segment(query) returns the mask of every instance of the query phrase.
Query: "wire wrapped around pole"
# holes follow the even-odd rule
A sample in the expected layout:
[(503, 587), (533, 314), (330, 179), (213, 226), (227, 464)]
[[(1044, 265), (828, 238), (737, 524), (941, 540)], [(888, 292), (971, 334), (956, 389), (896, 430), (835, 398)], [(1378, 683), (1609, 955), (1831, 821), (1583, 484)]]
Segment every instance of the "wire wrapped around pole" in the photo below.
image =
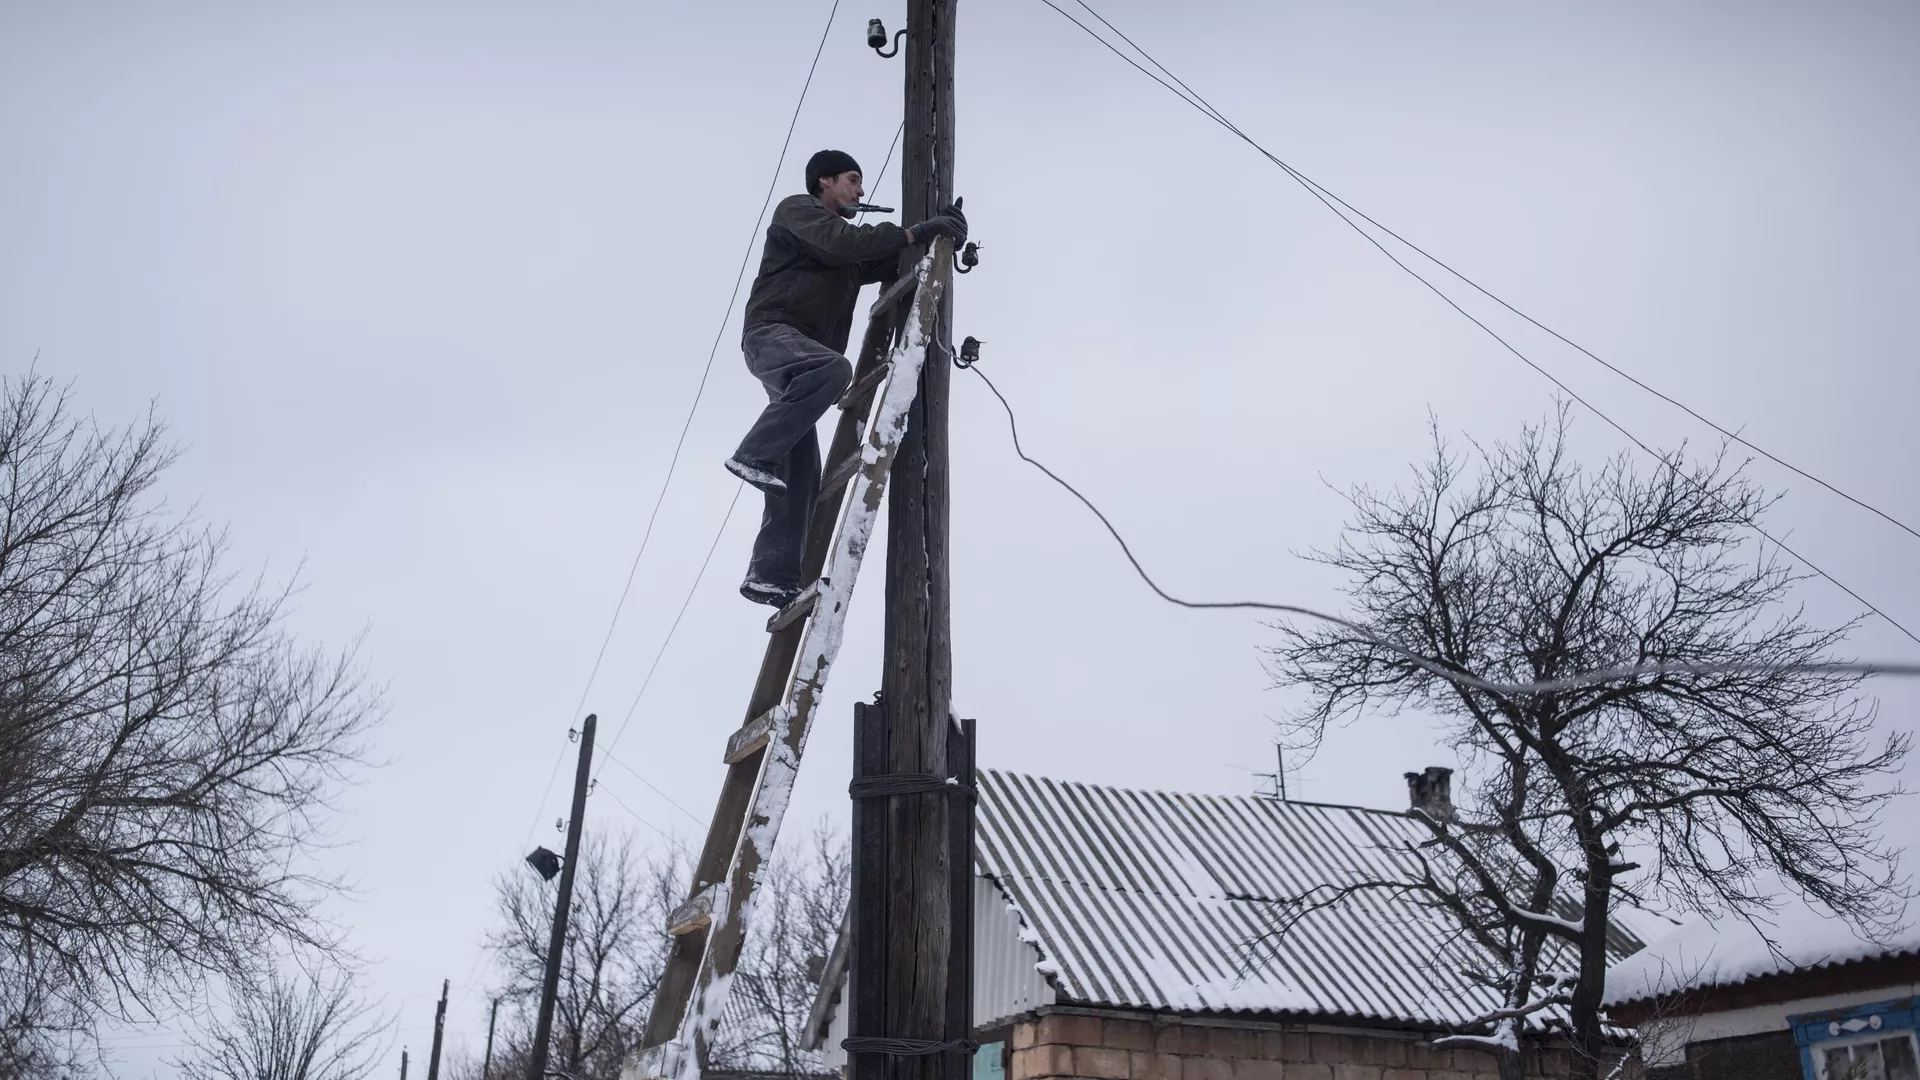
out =
[(855, 778), (849, 785), (849, 796), (854, 799), (880, 798), (901, 795), (945, 792), (972, 796), (972, 790), (957, 780), (952, 780), (930, 773), (899, 773), (887, 775)]
[(961, 1050), (971, 1053), (979, 1050), (979, 1044), (971, 1039), (940, 1041), (883, 1037), (849, 1037), (842, 1040), (841, 1047), (849, 1053), (877, 1053), (900, 1057), (928, 1056), (955, 1050)]

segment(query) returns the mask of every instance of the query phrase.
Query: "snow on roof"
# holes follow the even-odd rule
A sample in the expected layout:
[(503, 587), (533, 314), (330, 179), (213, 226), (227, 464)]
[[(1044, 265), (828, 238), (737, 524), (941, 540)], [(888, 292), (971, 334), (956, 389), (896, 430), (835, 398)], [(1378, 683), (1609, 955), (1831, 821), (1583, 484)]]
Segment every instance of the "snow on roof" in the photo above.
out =
[[(1810, 970), (1873, 958), (1920, 953), (1920, 914), (1910, 907), (1899, 931), (1883, 942), (1862, 938), (1846, 923), (1793, 897), (1761, 921), (1761, 929), (1737, 917), (1689, 920), (1639, 953), (1615, 963), (1609, 971), (1606, 1004), (1614, 1005), (1712, 986), (1734, 985), (1777, 973)], [(1888, 839), (1897, 847), (1911, 848), (1920, 838), (1920, 795), (1909, 794), (1886, 804), (1882, 816)], [(1768, 946), (1766, 936), (1778, 943), (1779, 953)]]
[[(1426, 828), (1402, 813), (1259, 798), (1176, 794), (1061, 782), (994, 770), (980, 771), (977, 862), (1011, 899), (1042, 956), (1040, 964), (1066, 1002), (1196, 1012), (1291, 1012), (1459, 1027), (1498, 1005), (1496, 993), (1468, 978), (1462, 969), (1474, 958), (1442, 913), (1410, 899), (1371, 892), (1304, 919), (1277, 950), (1248, 949), (1269, 927), (1275, 901), (1313, 888), (1376, 880), (1407, 880), (1415, 872), (1404, 848), (1427, 837)], [(1639, 948), (1640, 940), (1623, 930), (1616, 935), (1617, 953)]]

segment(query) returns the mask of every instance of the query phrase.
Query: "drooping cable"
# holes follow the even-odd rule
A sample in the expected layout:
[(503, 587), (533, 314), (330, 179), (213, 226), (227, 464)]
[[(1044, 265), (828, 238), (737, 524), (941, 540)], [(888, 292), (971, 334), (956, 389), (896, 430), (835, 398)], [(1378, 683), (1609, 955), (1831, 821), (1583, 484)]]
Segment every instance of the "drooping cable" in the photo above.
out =
[[(1623, 426), (1575, 392), (1563, 382), (1524, 354), (1480, 319), (1468, 312), (1449, 295), (1403, 261), (1340, 208), (1350, 206), (1278, 157), (1240, 129), (1203, 98), (1103, 17), (1083, 0), (1076, 0), (1079, 4), (1165, 74), (1164, 78), (1143, 66), (1051, 0), (1039, 0), (1045, 4), (1123, 60), (1232, 133), (1280, 168), (1403, 271), (1415, 279), (1519, 359), (1657, 461), (1666, 460)], [(1826, 580), (1913, 641), (1920, 644), (1920, 637), (1859, 593), (1757, 525), (1753, 525), (1754, 530), (1765, 539), (1804, 565), (1816, 575)], [(1381, 225), (1386, 232), (1482, 292), (1486, 291), (1448, 266)], [(1354, 209), (1353, 214), (1373, 223), (1371, 218)], [(1894, 524), (1906, 527), (1895, 519)]]
[[(773, 200), (798, 119), (836, 16), (840, 0), (834, 0), (790, 119), (767, 192), (757, 216), (730, 296), (691, 403), (675, 444), (667, 471), (605, 634), (573, 712), (576, 717), (581, 713), (613, 636), (681, 455), (687, 435), (708, 381), (727, 324), (730, 319), (760, 234), (760, 224)], [(564, 746), (555, 762), (523, 846), (532, 838), (565, 758)]]
[(1376, 647), (1389, 651), (1435, 676), (1479, 690), (1509, 696), (1560, 691), (1647, 675), (1680, 674), (1712, 674), (1746, 671), (1842, 673), (1920, 677), (1920, 663), (1843, 661), (1777, 664), (1739, 663), (1652, 663), (1623, 665), (1554, 679), (1525, 683), (1501, 683), (1483, 679), (1459, 668), (1434, 661), (1346, 619), (1298, 605), (1247, 600), (1196, 601), (1174, 596), (1159, 585), (1147, 572), (1109, 517), (1075, 486), (1023, 450), (1013, 408), (994, 383), (976, 364), (969, 369), (979, 376), (1006, 413), (1016, 455), (1072, 495), (1096, 517), (1121, 550), (1137, 576), (1162, 600), (1184, 608), (1200, 610), (1260, 610), (1304, 617), (1338, 626)]

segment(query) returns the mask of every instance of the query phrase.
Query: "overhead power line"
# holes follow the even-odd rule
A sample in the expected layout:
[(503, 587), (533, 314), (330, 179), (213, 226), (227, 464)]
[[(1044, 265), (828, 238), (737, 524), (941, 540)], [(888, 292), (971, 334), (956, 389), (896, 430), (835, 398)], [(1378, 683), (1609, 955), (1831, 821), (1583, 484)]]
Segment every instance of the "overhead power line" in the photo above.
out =
[(627, 772), (681, 813), (697, 824), (702, 825), (708, 824), (679, 803), (626, 762), (608, 752), (602, 756)]
[[(1666, 461), (1647, 444), (1526, 355), (1427, 278), (1405, 263), (1343, 210), (1352, 206), (1278, 157), (1231, 122), (1223, 114), (1083, 0), (1075, 1), (1166, 76), (1152, 72), (1051, 0), (1039, 0), (1117, 56), (1241, 139), (1288, 175), (1402, 270), (1419, 282), (1515, 356), (1656, 460)], [(1920, 637), (1882, 609), (1756, 524), (1755, 532), (1918, 644)], [(1543, 326), (1386, 227), (1377, 226), (1407, 246), (1542, 329), (1567, 342), (1564, 337)], [(1373, 219), (1354, 209), (1351, 213), (1377, 225)], [(1600, 360), (1607, 367), (1622, 376), (1626, 374)], [(1897, 525), (1906, 526), (1882, 513)], [(1583, 348), (1579, 351), (1599, 359)]]
[[(708, 381), (726, 326), (730, 319), (760, 235), (760, 224), (773, 200), (798, 119), (836, 16), (840, 0), (834, 0), (790, 119), (763, 204), (756, 216), (750, 238), (692, 401), (675, 443), (667, 470), (607, 629), (573, 712), (575, 719), (579, 716), (595, 681), (631, 590), (638, 566), (649, 544), (653, 530), (682, 453), (687, 435)], [(522, 846), (532, 838), (565, 758), (563, 746), (551, 771), (532, 825)]]
[[(881, 167), (874, 179), (872, 190), (877, 197), (879, 185), (882, 181), (903, 133), (905, 124), (904, 118), (898, 127), (889, 146)], [(863, 220), (868, 211), (861, 211), (855, 221)]]
[[(1511, 304), (1447, 262), (1377, 220), (1276, 157), (1231, 122), (1220, 111), (1083, 0), (1075, 1), (1186, 92), (1180, 95), (1305, 185), (1318, 191), (1514, 315), (1569, 346), (1636, 387), (1656, 397), (1731, 440), (1865, 510), (1920, 540), (1919, 530), (1875, 506), (1767, 450), (1636, 377)], [(1048, 0), (1041, 0), (1098, 40), (1099, 36)]]
[(622, 800), (612, 789), (608, 788), (607, 793), (613, 800), (619, 806), (638, 822), (662, 837), (671, 846), (687, 856), (691, 864), (697, 864), (698, 855), (689, 849), (681, 841), (640, 814)]
[(610, 757), (612, 749), (626, 729), (659, 668), (664, 656), (700, 585), (729, 523), (745, 485), (742, 481), (737, 486), (703, 560), (688, 591), (622, 720), (621, 725), (602, 752)]
[(1120, 548), (1137, 576), (1162, 600), (1184, 608), (1200, 610), (1259, 610), (1303, 617), (1339, 626), (1370, 644), (1393, 653), (1435, 676), (1467, 687), (1508, 696), (1561, 691), (1647, 675), (1684, 674), (1714, 674), (1747, 671), (1831, 673), (1920, 677), (1920, 663), (1894, 662), (1818, 662), (1775, 664), (1741, 662), (1697, 663), (1658, 662), (1622, 665), (1560, 678), (1524, 683), (1498, 683), (1428, 658), (1344, 618), (1298, 605), (1247, 600), (1196, 601), (1178, 597), (1165, 590), (1149, 575), (1119, 531), (1103, 511), (1072, 484), (1026, 452), (1020, 442), (1014, 409), (977, 363), (969, 368), (983, 381), (1005, 411), (1016, 455), (1060, 486), (1092, 512)]

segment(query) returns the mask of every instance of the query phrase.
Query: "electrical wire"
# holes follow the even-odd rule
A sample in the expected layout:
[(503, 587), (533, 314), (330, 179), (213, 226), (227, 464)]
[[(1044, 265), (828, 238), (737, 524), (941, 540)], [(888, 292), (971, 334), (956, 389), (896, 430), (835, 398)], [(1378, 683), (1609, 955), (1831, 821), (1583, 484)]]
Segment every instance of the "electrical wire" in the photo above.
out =
[(676, 849), (686, 856), (697, 866), (697, 856), (678, 839), (635, 811), (609, 787), (606, 794), (618, 805), (637, 821), (660, 836)]
[(1627, 372), (1521, 310), (1437, 256), (1372, 217), (1272, 155), (1224, 116), (1219, 110), (1083, 0), (1075, 2), (1181, 87), (1204, 112), (1292, 175), (1297, 180), (1322, 193), (1514, 315), (1569, 346), (1636, 387), (1656, 397), (1735, 442), (1869, 512), (1919, 539), (1920, 531), (1829, 482), (1785, 460)]
[(1297, 605), (1246, 600), (1197, 601), (1180, 598), (1166, 591), (1149, 575), (1117, 528), (1100, 508), (1069, 482), (1026, 452), (1020, 441), (1015, 413), (1007, 399), (976, 363), (968, 369), (978, 375), (1006, 412), (1016, 455), (1060, 486), (1094, 514), (1120, 548), (1137, 575), (1161, 600), (1185, 608), (1199, 610), (1260, 610), (1304, 617), (1338, 626), (1374, 646), (1393, 653), (1433, 675), (1464, 686), (1509, 697), (1579, 688), (1647, 675), (1686, 674), (1714, 674), (1747, 671), (1829, 673), (1920, 677), (1920, 663), (1890, 662), (1825, 662), (1765, 664), (1731, 662), (1627, 664), (1559, 678), (1528, 683), (1502, 683), (1483, 679), (1457, 667), (1434, 661), (1344, 618)]
[(746, 485), (743, 480), (736, 487), (727, 509), (692, 583), (639, 688), (627, 709), (620, 727), (602, 752), (610, 755), (613, 746), (619, 741), (651, 683), (669, 646), (701, 583), (730, 521), (731, 516)]
[(697, 824), (703, 825), (707, 824), (691, 811), (680, 804), (664, 791), (655, 785), (633, 767), (614, 755), (609, 751), (605, 751), (603, 757), (627, 772), (657, 794), (670, 805)]
[[(883, 179), (887, 168), (903, 134), (905, 121), (903, 120), (898, 127), (884, 159), (881, 167), (874, 180), (874, 190), (877, 194), (879, 186)], [(867, 212), (862, 210), (855, 221), (863, 219)]]
[[(1419, 282), (1520, 360), (1656, 460), (1667, 463), (1668, 459), (1655, 452), (1644, 442), (1527, 356), (1420, 273), (1409, 266), (1339, 208), (1351, 206), (1279, 158), (1235, 125), (1196, 92), (1082, 0), (1075, 1), (1164, 73), (1166, 79), (1150, 71), (1051, 0), (1039, 0), (1132, 66), (1235, 135), (1280, 168), (1403, 271)], [(1813, 562), (1756, 524), (1752, 526), (1757, 533), (1919, 645), (1920, 636)], [(1384, 227), (1379, 227), (1439, 265), (1444, 264)], [(1482, 291), (1486, 291), (1447, 266), (1448, 271)], [(1367, 217), (1355, 209), (1355, 216)]]
[[(745, 484), (737, 485), (718, 529), (687, 593), (621, 723), (613, 738), (598, 751), (602, 757), (611, 760), (630, 773), (675, 808), (699, 824), (701, 820), (630, 765), (613, 756), (612, 749), (626, 729), (652, 681), (669, 646), (701, 583), (727, 527)], [(595, 777), (595, 784), (604, 770), (603, 764)]]
[[(648, 520), (639, 549), (634, 557), (605, 635), (572, 715), (579, 715), (592, 688), (631, 589), (639, 563), (644, 554), (682, 452), (687, 435), (708, 381), (727, 324), (730, 319), (760, 234), (760, 224), (773, 200), (798, 119), (836, 16), (840, 0), (834, 0), (792, 114), (762, 207), (759, 211), (728, 302), (700, 378), (694, 397), (675, 443), (669, 465)], [(564, 746), (552, 769), (533, 822), (522, 845), (532, 840), (565, 758)]]

